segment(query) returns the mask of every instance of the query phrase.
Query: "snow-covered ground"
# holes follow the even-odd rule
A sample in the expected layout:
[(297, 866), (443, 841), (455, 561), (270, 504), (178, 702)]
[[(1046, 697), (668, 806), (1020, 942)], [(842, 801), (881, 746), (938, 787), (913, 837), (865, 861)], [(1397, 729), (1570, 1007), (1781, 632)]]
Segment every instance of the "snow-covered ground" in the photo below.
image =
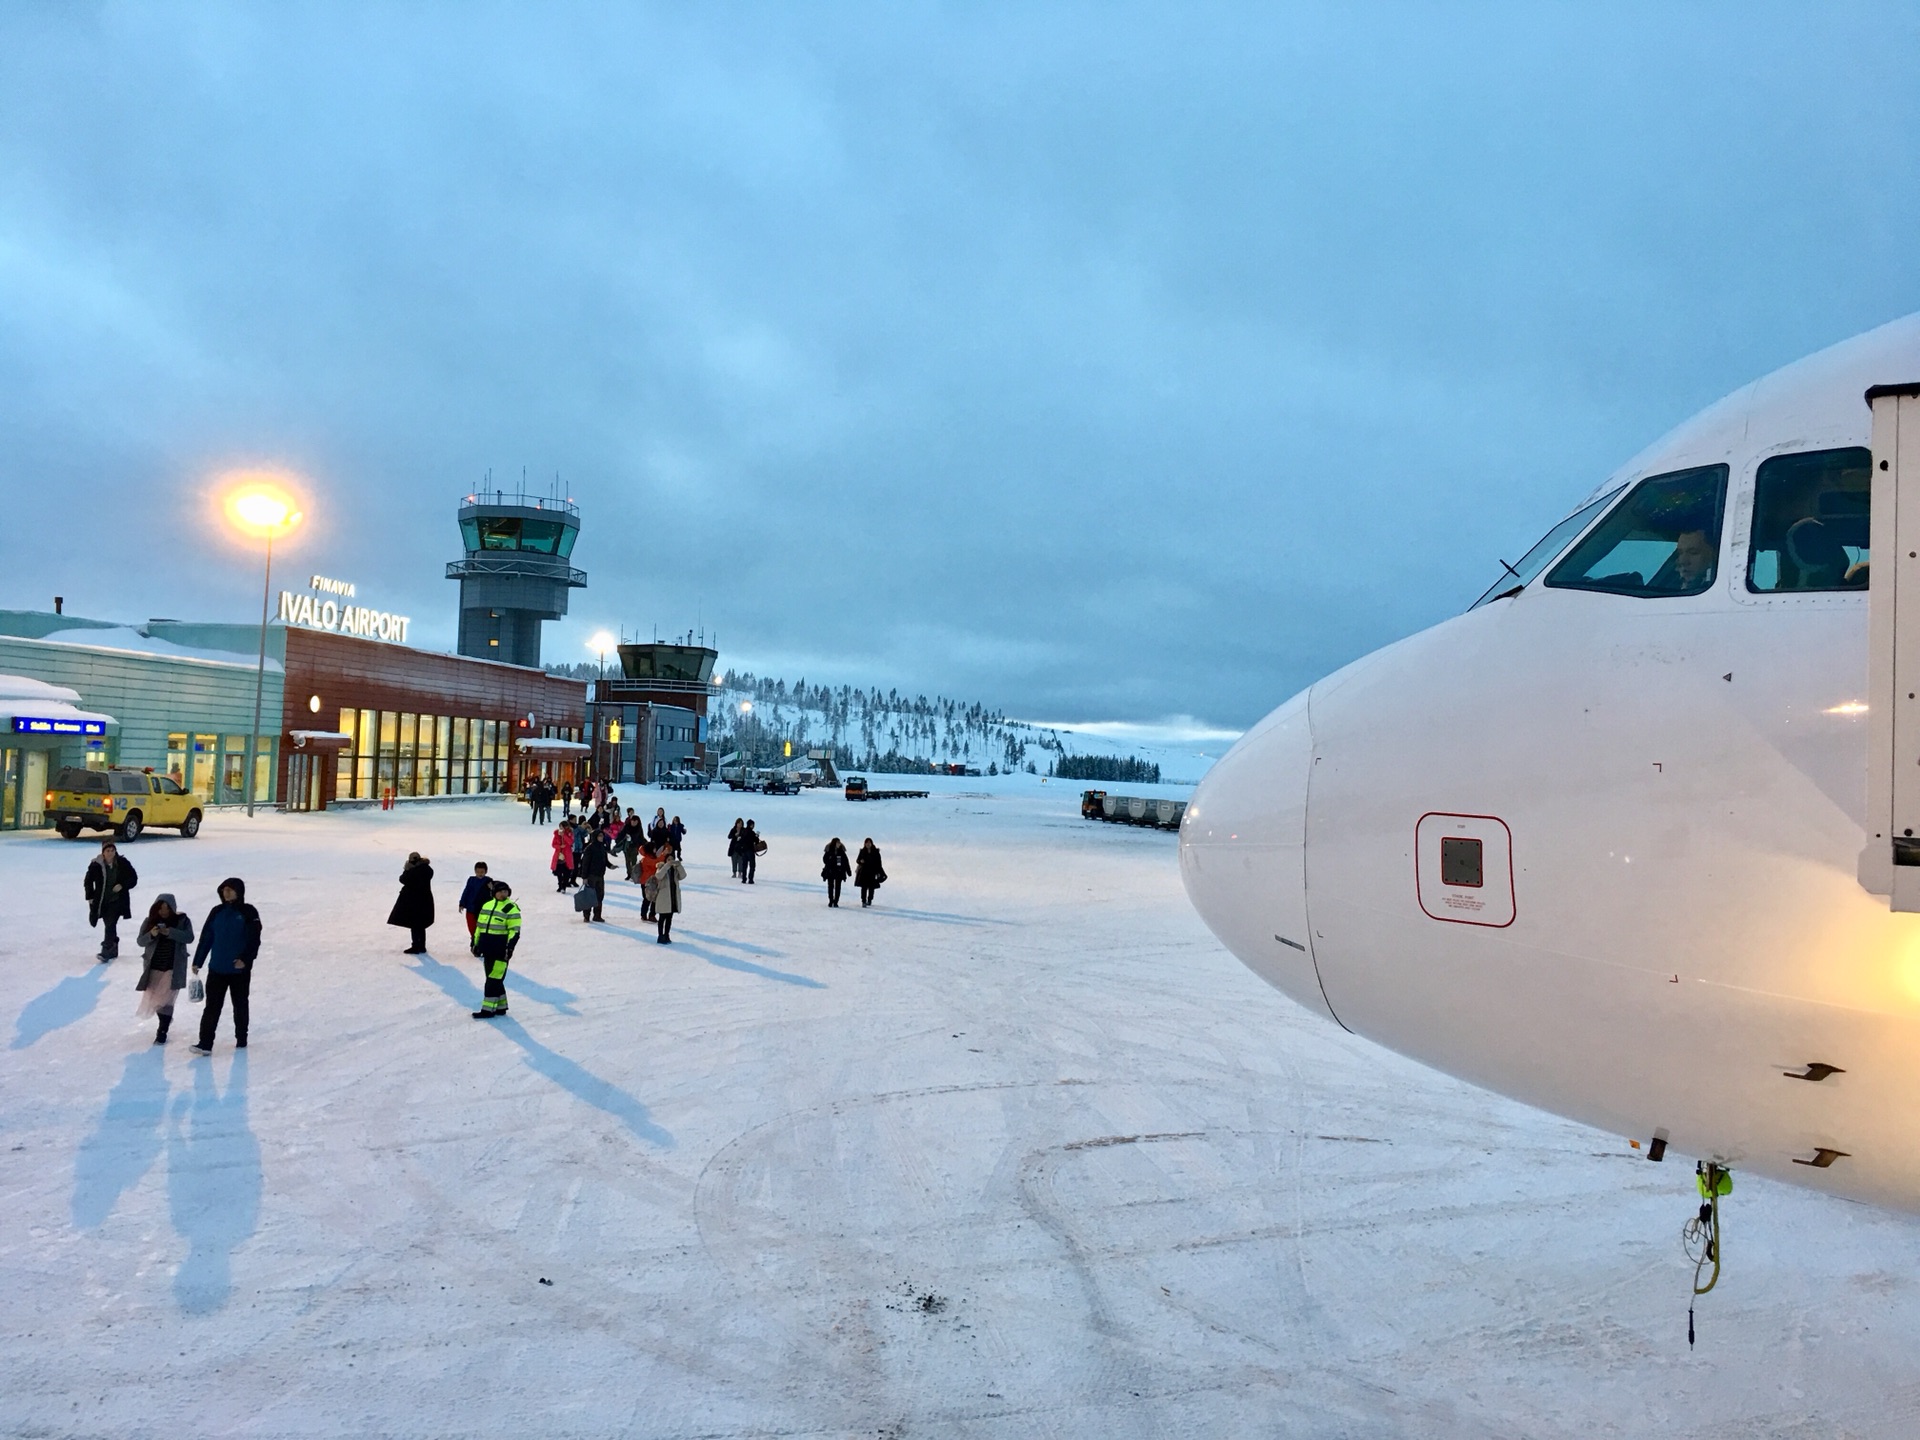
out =
[[(606, 927), (583, 926), (544, 877), (545, 834), (505, 801), (312, 816), (218, 816), (195, 842), (158, 834), (131, 847), (143, 899), (174, 889), (199, 918), (223, 875), (242, 873), (267, 922), (250, 1051), (191, 1058), (192, 1006), (163, 1050), (133, 1013), (136, 954), (100, 967), (79, 897), (88, 846), (31, 835), (0, 840), (7, 924), (0, 931), (0, 1433), (28, 1435), (989, 1436), (1910, 1436), (1920, 1429), (1920, 1229), (1907, 1219), (1744, 1180), (1726, 1210), (1728, 1275), (1700, 1307), (1701, 1345), (1689, 1353), (1679, 1228), (1694, 1204), (1690, 1166), (1646, 1164), (1621, 1142), (1453, 1084), (1308, 1017), (1228, 958), (1183, 901), (1169, 835), (1079, 821), (1075, 785), (940, 781), (935, 800), (850, 805), (833, 792), (779, 798), (634, 792), (691, 823), (689, 904), (672, 948), (654, 945), (631, 889), (616, 887)], [(515, 882), (528, 915), (505, 1022), (472, 1022), (479, 982), (450, 906), (473, 858)], [(892, 877), (874, 911), (824, 908), (817, 855), (832, 833), (881, 842)], [(443, 917), (423, 960), (384, 921), (407, 850), (431, 855)], [(741, 812), (754, 814), (773, 842), (753, 889), (729, 883), (722, 834)]]

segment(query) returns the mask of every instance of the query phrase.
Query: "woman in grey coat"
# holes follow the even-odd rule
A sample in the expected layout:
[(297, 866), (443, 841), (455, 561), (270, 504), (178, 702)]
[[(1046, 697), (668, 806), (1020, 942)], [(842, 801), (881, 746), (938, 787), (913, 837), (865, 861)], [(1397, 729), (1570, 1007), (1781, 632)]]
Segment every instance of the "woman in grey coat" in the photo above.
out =
[(136, 987), (141, 997), (135, 1013), (158, 1017), (158, 1028), (153, 1042), (160, 1045), (166, 1041), (178, 992), (186, 987), (190, 945), (195, 935), (190, 919), (177, 911), (172, 894), (159, 894), (136, 934), (143, 953), (143, 967)]

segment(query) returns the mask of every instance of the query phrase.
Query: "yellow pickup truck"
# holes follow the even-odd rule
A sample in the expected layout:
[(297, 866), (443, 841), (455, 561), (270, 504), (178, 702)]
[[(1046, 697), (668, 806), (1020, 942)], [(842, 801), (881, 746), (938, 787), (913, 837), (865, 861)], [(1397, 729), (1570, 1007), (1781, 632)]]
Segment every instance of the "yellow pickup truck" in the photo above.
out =
[(199, 832), (202, 816), (199, 798), (169, 777), (142, 770), (62, 768), (45, 797), (45, 811), (52, 826), (63, 838), (76, 839), (84, 829), (110, 829), (118, 839), (132, 841), (148, 827), (177, 828), (182, 836), (192, 838)]

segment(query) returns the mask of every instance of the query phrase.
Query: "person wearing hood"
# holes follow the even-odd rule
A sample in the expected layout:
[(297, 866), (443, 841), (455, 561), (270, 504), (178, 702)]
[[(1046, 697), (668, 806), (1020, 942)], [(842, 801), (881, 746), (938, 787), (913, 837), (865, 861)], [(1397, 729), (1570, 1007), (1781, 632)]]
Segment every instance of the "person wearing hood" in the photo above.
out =
[(210, 1054), (226, 997), (232, 995), (236, 1049), (247, 1047), (250, 980), (261, 942), (262, 926), (257, 909), (245, 901), (245, 880), (231, 876), (217, 887), (221, 903), (209, 913), (202, 927), (191, 966), (197, 976), (204, 964), (210, 967), (198, 1043), (190, 1049), (197, 1055)]
[(167, 1038), (178, 992), (186, 987), (189, 958), (188, 948), (193, 940), (193, 928), (189, 919), (178, 912), (172, 893), (159, 894), (140, 926), (136, 936), (144, 954), (142, 972), (135, 988), (141, 993), (135, 1014), (157, 1016), (158, 1026), (153, 1044), (164, 1044)]
[(131, 863), (119, 855), (115, 843), (105, 842), (97, 858), (89, 864), (83, 883), (83, 890), (89, 906), (89, 925), (103, 925), (103, 937), (97, 958), (104, 963), (117, 957), (119, 946), (117, 927), (119, 919), (131, 919), (131, 892), (136, 886), (138, 877)]
[(830, 908), (838, 908), (843, 882), (851, 876), (853, 867), (844, 843), (839, 837), (833, 837), (823, 851), (823, 863), (822, 878), (826, 881)]
[(869, 836), (856, 857), (854, 879), (860, 893), (863, 908), (871, 906), (876, 890), (888, 878), (884, 869), (880, 850)]
[(431, 888), (433, 873), (430, 861), (417, 852), (411, 851), (398, 878), (401, 889), (388, 918), (389, 925), (410, 929), (411, 944), (401, 953), (412, 955), (426, 953), (426, 930), (435, 923), (434, 903)]
[(558, 893), (563, 893), (572, 885), (574, 848), (572, 821), (568, 818), (563, 820), (552, 834), (550, 870), (556, 876)]

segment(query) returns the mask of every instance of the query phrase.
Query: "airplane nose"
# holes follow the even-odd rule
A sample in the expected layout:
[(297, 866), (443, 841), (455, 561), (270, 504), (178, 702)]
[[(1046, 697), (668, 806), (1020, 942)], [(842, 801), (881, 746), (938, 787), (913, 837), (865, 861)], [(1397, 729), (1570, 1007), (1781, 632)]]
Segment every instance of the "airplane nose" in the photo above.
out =
[(1196, 790), (1183, 819), (1180, 847), (1182, 875), (1191, 902), (1214, 934), (1252, 970), (1298, 1003), (1332, 1019), (1313, 961), (1306, 891), (1305, 846), (1309, 782), (1313, 756), (1309, 690), (1296, 695), (1249, 732), (1214, 766)]

